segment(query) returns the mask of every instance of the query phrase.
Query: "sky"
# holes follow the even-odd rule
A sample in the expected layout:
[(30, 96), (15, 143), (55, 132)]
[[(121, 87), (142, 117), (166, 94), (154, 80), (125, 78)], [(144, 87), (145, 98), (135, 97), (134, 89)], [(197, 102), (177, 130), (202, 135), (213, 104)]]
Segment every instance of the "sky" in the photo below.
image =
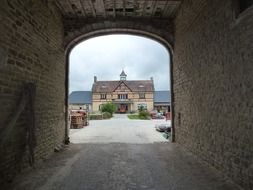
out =
[(127, 75), (127, 80), (149, 80), (152, 76), (154, 80), (155, 90), (170, 90), (170, 81), (169, 68), (170, 60), (168, 51), (163, 45), (153, 40), (142, 37), (130, 35), (107, 35), (105, 36), (95, 37), (80, 43), (71, 51), (70, 60), (69, 92), (76, 91), (90, 91), (94, 80), (94, 76), (97, 76), (97, 81), (108, 80), (119, 80), (119, 76), (122, 70), (123, 69)]

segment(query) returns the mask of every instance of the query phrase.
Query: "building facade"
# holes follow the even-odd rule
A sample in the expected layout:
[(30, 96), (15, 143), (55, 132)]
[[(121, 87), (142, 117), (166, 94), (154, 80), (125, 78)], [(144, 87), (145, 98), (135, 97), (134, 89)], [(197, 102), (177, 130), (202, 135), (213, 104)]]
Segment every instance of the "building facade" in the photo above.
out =
[(155, 91), (154, 94), (154, 110), (156, 110), (160, 112), (170, 112), (171, 110), (171, 100), (170, 91)]
[(91, 111), (92, 107), (92, 95), (91, 91), (73, 91), (69, 96), (69, 110), (80, 110)]
[(149, 80), (126, 80), (127, 75), (123, 70), (120, 76), (120, 81), (98, 81), (96, 76), (94, 78), (94, 82), (92, 88), (92, 111), (99, 111), (102, 105), (106, 103), (111, 102), (115, 104), (117, 108), (116, 112), (120, 113), (133, 112), (137, 111), (142, 108), (146, 110), (151, 111), (154, 107), (154, 88), (153, 77)]

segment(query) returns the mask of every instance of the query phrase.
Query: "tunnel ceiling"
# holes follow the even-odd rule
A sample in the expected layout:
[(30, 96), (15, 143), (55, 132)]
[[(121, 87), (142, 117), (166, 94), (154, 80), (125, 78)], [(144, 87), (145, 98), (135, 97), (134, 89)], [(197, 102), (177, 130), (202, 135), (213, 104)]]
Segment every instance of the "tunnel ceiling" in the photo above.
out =
[(57, 5), (61, 11), (63, 16), (66, 18), (99, 19), (100, 18), (106, 19), (115, 18), (158, 18), (160, 19), (173, 18), (180, 4), (181, 0), (56, 0)]

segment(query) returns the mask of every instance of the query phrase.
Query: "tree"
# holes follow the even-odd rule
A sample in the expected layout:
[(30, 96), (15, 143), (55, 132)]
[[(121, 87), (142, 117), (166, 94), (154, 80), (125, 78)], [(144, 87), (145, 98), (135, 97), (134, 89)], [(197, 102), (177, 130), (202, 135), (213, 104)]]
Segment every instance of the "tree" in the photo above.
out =
[(103, 104), (101, 108), (101, 111), (104, 112), (109, 112), (112, 116), (115, 111), (116, 111), (116, 107), (115, 104), (111, 103), (105, 103), (107, 104)]

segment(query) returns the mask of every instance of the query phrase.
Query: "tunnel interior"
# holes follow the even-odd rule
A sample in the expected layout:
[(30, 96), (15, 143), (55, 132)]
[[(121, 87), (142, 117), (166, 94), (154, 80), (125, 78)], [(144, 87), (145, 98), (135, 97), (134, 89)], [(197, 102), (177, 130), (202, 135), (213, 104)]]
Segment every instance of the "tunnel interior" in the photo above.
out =
[(111, 1), (73, 1), (72, 5), (67, 1), (53, 1), (41, 0), (35, 1), (3, 0), (0, 9), (0, 19), (1, 23), (0, 36), (0, 101), (1, 105), (0, 124), (1, 149), (0, 155), (1, 181), (10, 181), (17, 173), (33, 164), (48, 157), (53, 154), (54, 148), (68, 141), (67, 127), (68, 83), (68, 59), (71, 48), (81, 41), (86, 39), (104, 34), (121, 33), (142, 35), (156, 40), (168, 47), (172, 54), (171, 74), (173, 125), (175, 132), (175, 142), (220, 171), (245, 189), (251, 189), (253, 185), (253, 130), (252, 126), (253, 104), (253, 78), (252, 51), (253, 27), (252, 18), (253, 9), (250, 3), (238, 12), (240, 1), (209, 1), (201, 0), (193, 1), (189, 0), (179, 1), (131, 1), (127, 4), (115, 4)]

